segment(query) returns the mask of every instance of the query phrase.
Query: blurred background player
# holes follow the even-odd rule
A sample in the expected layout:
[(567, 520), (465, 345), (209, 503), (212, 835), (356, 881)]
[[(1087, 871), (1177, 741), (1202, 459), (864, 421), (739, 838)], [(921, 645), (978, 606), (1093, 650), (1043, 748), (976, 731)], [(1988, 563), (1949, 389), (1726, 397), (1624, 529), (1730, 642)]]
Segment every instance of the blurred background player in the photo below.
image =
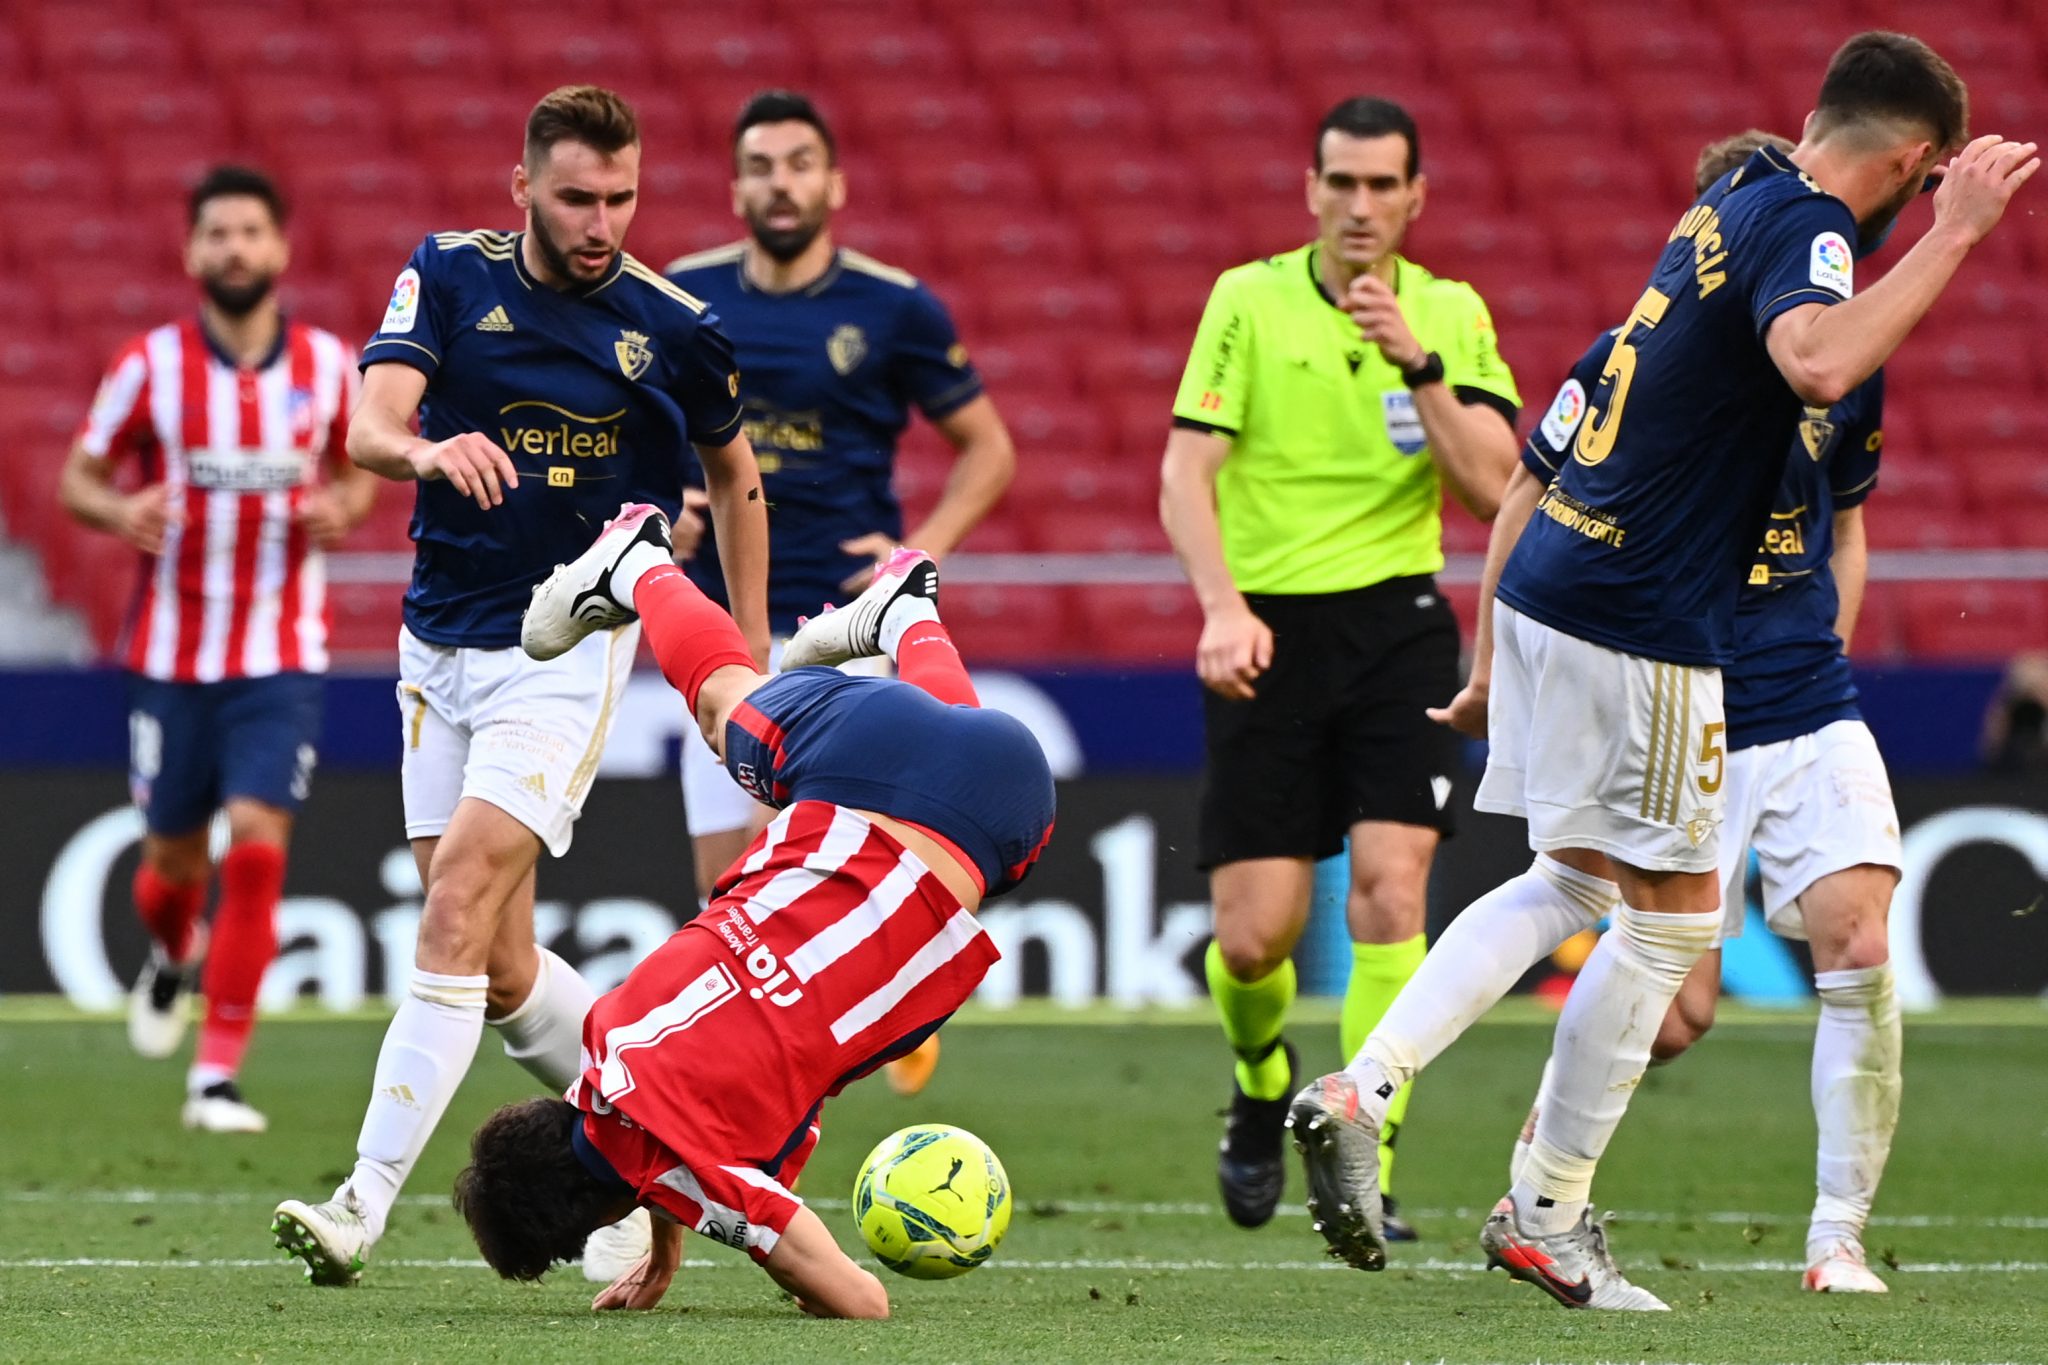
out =
[(745, 1250), (811, 1314), (884, 1318), (888, 1297), (872, 1273), (851, 1261), (791, 1189), (818, 1140), (823, 1100), (936, 1031), (999, 957), (974, 915), (983, 898), (1017, 886), (1050, 838), (1055, 798), (1049, 767), (1030, 731), (1010, 717), (980, 710), (962, 662), (937, 615), (937, 568), (923, 552), (899, 548), (850, 607), (815, 621), (789, 643), (791, 658), (830, 663), (881, 653), (896, 661), (903, 681), (799, 666), (771, 678), (758, 673), (732, 621), (674, 566), (667, 528), (656, 508), (629, 505), (589, 549), (537, 592), (522, 634), (528, 652), (545, 659), (603, 623), (641, 617), (654, 657), (736, 779), (784, 812), (719, 882), (712, 904), (595, 1004), (585, 1029), (587, 1065), (567, 1095), (503, 1108), (478, 1130), (456, 1199), (489, 1263), (508, 1278), (538, 1279), (555, 1261), (573, 1257), (590, 1231), (641, 1204), (659, 1213), (650, 1254), (596, 1299), (595, 1308), (653, 1308), (679, 1267), (682, 1226)]
[(368, 377), (349, 435), (349, 455), (367, 470), (418, 486), (413, 532), (418, 548), (400, 648), (404, 821), (426, 891), (411, 984), (383, 1041), (352, 1173), (327, 1203), (283, 1202), (273, 1222), (280, 1246), (303, 1259), (315, 1284), (353, 1284), (423, 1146), (469, 1066), (488, 1017), (512, 1057), (557, 1092), (580, 1070), (581, 1025), (593, 992), (568, 964), (534, 942), (534, 874), (540, 850), (565, 855), (630, 668), (638, 631), (622, 623), (543, 665), (518, 652), (519, 621), (533, 587), (558, 563), (575, 557), (622, 495), (677, 509), (690, 445), (703, 461), (739, 622), (765, 662), (765, 511), (740, 416), (731, 350), (701, 303), (622, 251), (635, 208), (640, 159), (638, 124), (625, 100), (596, 86), (565, 86), (543, 97), (527, 119), (523, 160), (508, 177), (527, 230), (434, 234), (416, 250), (363, 357)]
[[(266, 175), (240, 166), (217, 166), (190, 193), (185, 269), (203, 291), (198, 315), (153, 329), (124, 345), (109, 369), (60, 479), (62, 503), (80, 522), (114, 534), (142, 553), (142, 572), (123, 651), (131, 676), (131, 788), (148, 827), (132, 894), (153, 946), (130, 1003), (130, 1042), (146, 1057), (166, 1057), (178, 1047), (201, 958), (206, 1007), (182, 1116), (186, 1126), (214, 1131), (263, 1131), (267, 1119), (244, 1100), (236, 1078), (253, 1030), (258, 989), (277, 948), (276, 918), (294, 813), (308, 793), (319, 735), (328, 620), (322, 552), (368, 515), (375, 483), (345, 459), (346, 424), (357, 385), (352, 350), (335, 335), (282, 316), (275, 288), (290, 259), (284, 199)], [(213, 869), (208, 828), (222, 811), (229, 831), (210, 946), (201, 919)], [(115, 481), (124, 461), (139, 465), (142, 487), (123, 493)]]
[[(1760, 863), (1765, 921), (1778, 934), (1810, 942), (1821, 1009), (1810, 1086), (1819, 1134), (1818, 1197), (1807, 1239), (1804, 1287), (1821, 1292), (1886, 1292), (1886, 1285), (1868, 1268), (1861, 1238), (1890, 1149), (1900, 1101), (1901, 1026), (1886, 933), (1887, 914), (1903, 860), (1898, 820), (1883, 759), (1861, 713), (1845, 647), (1861, 608), (1868, 561), (1862, 506), (1877, 485), (1885, 375), (1882, 368), (1825, 414), (1808, 413), (1786, 462), (1784, 480), (1736, 610), (1736, 656), (1722, 672), (1727, 720), (1726, 811), (1719, 866), (1725, 936), (1740, 935), (1748, 907), (1743, 883), (1752, 846)], [(1613, 342), (1603, 336), (1577, 365), (1523, 450), (1523, 465), (1542, 483), (1561, 471)], [(1650, 1051), (1653, 1065), (1675, 1060), (1712, 1027), (1721, 988), (1721, 948), (1715, 947), (1688, 974)], [(1696, 164), (1696, 192), (1701, 195), (1763, 147), (1792, 152), (1792, 141), (1754, 130), (1707, 146)], [(1533, 1110), (1512, 1165), (1516, 1178), (1537, 1118)]]
[[(834, 243), (831, 218), (846, 203), (847, 187), (832, 130), (808, 97), (770, 89), (749, 99), (735, 122), (733, 207), (750, 234), (742, 242), (673, 261), (666, 272), (670, 280), (711, 305), (728, 333), (737, 357), (746, 422), (770, 506), (769, 615), (778, 639), (795, 630), (797, 619), (860, 590), (874, 566), (907, 539), (942, 560), (999, 501), (1015, 470), (1012, 442), (938, 297), (908, 273)], [(682, 746), (685, 819), (692, 834), (700, 899), (765, 822), (767, 812), (746, 797), (702, 745)], [(957, 452), (952, 474), (936, 507), (907, 537), (892, 480), (896, 447), (915, 406)], [(714, 601), (727, 601), (714, 540), (700, 541), (703, 522), (692, 509), (677, 520), (676, 541), (694, 579)], [(905, 1094), (922, 1088), (936, 1060), (937, 1038), (927, 1048), (889, 1067), (889, 1080)]]
[[(1418, 132), (1408, 113), (1388, 100), (1356, 98), (1335, 106), (1319, 125), (1305, 193), (1320, 234), (1310, 245), (1225, 272), (1206, 306), (1177, 399), (1162, 472), (1161, 517), (1205, 615), (1198, 655), (1208, 744), (1198, 858), (1210, 877), (1216, 932), (1206, 958), (1207, 981), (1238, 1064), (1218, 1172), (1226, 1211), (1245, 1227), (1269, 1220), (1283, 1190), (1282, 1129), (1289, 1097), (1303, 1078), (1283, 1027), (1297, 987), (1291, 955), (1308, 918), (1315, 861), (1350, 847), (1348, 914), (1354, 961), (1342, 1015), (1342, 1043), (1349, 1057), (1423, 958), (1427, 882), (1436, 845), (1447, 831), (1455, 744), (1424, 712), (1458, 678), (1459, 628), (1433, 577), (1443, 566), (1441, 507), (1446, 490), (1483, 521), (1492, 519), (1514, 460), (1518, 397), (1483, 302), (1467, 284), (1438, 279), (1398, 254), (1405, 233), (1425, 205)], [(1390, 1180), (1393, 1143), (1407, 1091), (1392, 1106), (1381, 1170)]]
[(1492, 740), (1479, 808), (1527, 817), (1535, 865), (1461, 914), (1346, 1071), (1319, 1079), (1297, 1097), (1288, 1119), (1307, 1158), (1316, 1226), (1340, 1257), (1365, 1270), (1384, 1266), (1373, 1168), (1384, 1101), (1560, 942), (1612, 910), (1616, 926), (1594, 949), (1565, 1003), (1523, 1173), (1481, 1230), (1490, 1261), (1572, 1307), (1659, 1311), (1666, 1305), (1620, 1275), (1590, 1208), (1590, 1184), (1680, 983), (1720, 934), (1719, 844), (1726, 759), (1720, 668), (1733, 659), (1736, 609), (1805, 408), (1819, 417), (1875, 373), (1929, 308), (2037, 165), (2032, 146), (1982, 138), (1956, 155), (1934, 200), (1934, 224), (1883, 280), (1857, 294), (1851, 242), (1876, 242), (1965, 131), (1968, 96), (1952, 68), (1922, 42), (1896, 34), (1861, 33), (1836, 52), (1795, 152), (1764, 148), (1687, 211), (1609, 354), (1560, 476), (1548, 489), (1518, 467), (1489, 548), (1479, 641), (1472, 680), (1437, 717)]

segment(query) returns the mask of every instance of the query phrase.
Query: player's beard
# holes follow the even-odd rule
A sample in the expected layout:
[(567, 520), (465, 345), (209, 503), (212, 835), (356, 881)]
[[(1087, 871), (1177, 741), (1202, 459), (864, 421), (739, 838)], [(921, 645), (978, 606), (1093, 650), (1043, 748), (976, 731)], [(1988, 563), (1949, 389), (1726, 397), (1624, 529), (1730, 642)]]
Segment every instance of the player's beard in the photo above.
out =
[[(581, 274), (575, 262), (553, 239), (537, 214), (530, 218), (530, 230), (541, 258), (556, 276), (572, 284), (593, 283), (610, 270), (612, 261), (608, 258), (604, 269), (588, 276)], [(612, 254), (615, 257), (620, 247), (614, 246)]]
[(244, 282), (232, 283), (217, 275), (204, 276), (201, 281), (202, 288), (212, 305), (228, 317), (239, 318), (247, 316), (266, 300), (275, 288), (276, 278), (275, 274), (259, 274)]
[(779, 200), (761, 212), (748, 211), (746, 220), (750, 233), (763, 250), (777, 262), (787, 264), (803, 254), (808, 249), (825, 227), (827, 215), (822, 205), (807, 212), (798, 207), (798, 223), (792, 228), (775, 228), (766, 221), (766, 213), (781, 207), (797, 207), (792, 200)]

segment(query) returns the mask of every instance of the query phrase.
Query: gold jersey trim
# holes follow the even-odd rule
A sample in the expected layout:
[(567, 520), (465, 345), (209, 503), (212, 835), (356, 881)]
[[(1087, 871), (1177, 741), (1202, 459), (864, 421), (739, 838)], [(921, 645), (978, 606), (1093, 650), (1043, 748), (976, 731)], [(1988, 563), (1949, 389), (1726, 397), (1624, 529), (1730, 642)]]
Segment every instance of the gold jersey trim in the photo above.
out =
[(624, 255), (620, 274), (629, 276), (652, 288), (665, 297), (687, 308), (694, 314), (701, 315), (709, 310), (707, 304), (668, 280), (661, 274), (630, 255)]
[(882, 262), (852, 248), (841, 248), (839, 253), (841, 261), (845, 267), (908, 289), (919, 287), (919, 280), (909, 272)]
[(745, 242), (735, 242), (730, 244), (682, 256), (670, 261), (664, 269), (664, 273), (701, 268), (738, 261), (745, 255)]

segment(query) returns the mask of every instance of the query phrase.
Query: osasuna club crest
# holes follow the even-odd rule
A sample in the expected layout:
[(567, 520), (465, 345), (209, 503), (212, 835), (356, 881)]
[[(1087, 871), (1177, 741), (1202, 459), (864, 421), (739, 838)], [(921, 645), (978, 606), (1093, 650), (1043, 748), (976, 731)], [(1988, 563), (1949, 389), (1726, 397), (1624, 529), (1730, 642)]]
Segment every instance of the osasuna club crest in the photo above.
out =
[(835, 370), (843, 376), (851, 373), (861, 362), (867, 353), (867, 343), (863, 330), (851, 324), (842, 324), (831, 334), (826, 343), (828, 357)]
[(1799, 425), (1799, 432), (1804, 446), (1810, 458), (1817, 463), (1824, 458), (1832, 443), (1837, 425), (1829, 419), (1830, 409), (1824, 407), (1808, 406)]
[(623, 374), (630, 380), (638, 380), (650, 366), (653, 358), (646, 334), (625, 330), (614, 344), (614, 353)]

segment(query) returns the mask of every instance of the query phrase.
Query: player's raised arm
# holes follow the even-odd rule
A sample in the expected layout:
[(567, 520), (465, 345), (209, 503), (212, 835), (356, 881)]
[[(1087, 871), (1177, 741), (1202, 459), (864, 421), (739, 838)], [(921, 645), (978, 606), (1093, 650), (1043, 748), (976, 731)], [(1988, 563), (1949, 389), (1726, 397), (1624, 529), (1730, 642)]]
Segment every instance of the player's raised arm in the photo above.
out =
[(757, 461), (745, 432), (735, 425), (730, 440), (718, 446), (697, 445), (696, 449), (703, 466), (720, 563), (727, 586), (731, 615), (740, 627), (758, 667), (766, 668), (770, 636), (767, 607), (767, 577), (769, 557), (767, 512)]
[(502, 504), (505, 490), (518, 486), (518, 475), (506, 453), (481, 433), (465, 432), (436, 443), (415, 434), (411, 426), (427, 387), (428, 375), (406, 364), (373, 364), (366, 373), (361, 399), (349, 423), (347, 451), (354, 465), (393, 481), (447, 479), (459, 493), (486, 509)]

